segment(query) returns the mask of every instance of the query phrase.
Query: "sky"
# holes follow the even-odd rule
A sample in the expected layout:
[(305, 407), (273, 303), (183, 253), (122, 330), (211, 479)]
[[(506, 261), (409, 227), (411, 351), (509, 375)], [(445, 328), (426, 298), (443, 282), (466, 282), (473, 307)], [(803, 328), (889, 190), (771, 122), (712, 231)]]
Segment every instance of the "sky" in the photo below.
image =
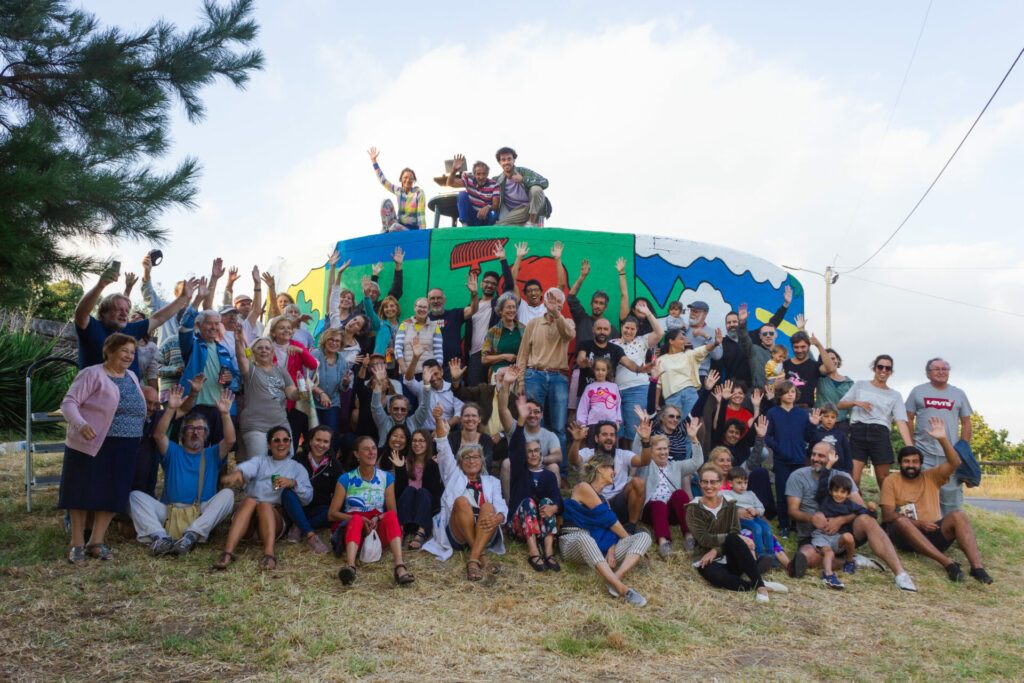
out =
[[(165, 214), (169, 239), (154, 279), (167, 289), (179, 275), (207, 273), (214, 253), (247, 273), (254, 263), (271, 270), (280, 257), (321, 247), (325, 256), (335, 241), (379, 231), (378, 207), (383, 194), (365, 151), (376, 145), (386, 174), (411, 166), (426, 189), (454, 152), (490, 161), (499, 145), (516, 147), (520, 162), (548, 177), (557, 226), (660, 235), (717, 243), (818, 273), (831, 264), (841, 275), (832, 289), (832, 339), (849, 377), (870, 380), (869, 363), (880, 352), (896, 358), (892, 385), (905, 394), (924, 379), (925, 360), (940, 355), (952, 364), (951, 382), (965, 389), (975, 409), (1016, 440), (1024, 439), (1014, 388), (1024, 383), (1024, 367), (1012, 364), (1024, 330), (1024, 234), (1019, 228), (1024, 201), (1019, 161), (1024, 151), (1024, 64), (1018, 65), (946, 173), (894, 240), (863, 269), (846, 274), (878, 248), (921, 197), (1020, 51), (1024, 6), (1014, 2), (958, 3), (947, 1), (865, 2), (844, 6), (804, 2), (521, 2), (510, 5), (401, 6), (319, 0), (262, 2), (255, 11), (266, 65), (242, 92), (221, 81), (202, 92), (208, 116), (196, 126), (176, 112), (172, 151), (157, 163), (168, 168), (192, 155), (203, 164), (197, 210)], [(198, 21), (200, 2), (90, 0), (86, 8), (106, 24), (137, 30), (162, 17), (184, 29)], [(824, 279), (810, 272), (796, 273), (806, 289), (807, 328), (824, 338)], [(118, 256), (130, 271), (152, 245), (126, 243), (93, 248)]]

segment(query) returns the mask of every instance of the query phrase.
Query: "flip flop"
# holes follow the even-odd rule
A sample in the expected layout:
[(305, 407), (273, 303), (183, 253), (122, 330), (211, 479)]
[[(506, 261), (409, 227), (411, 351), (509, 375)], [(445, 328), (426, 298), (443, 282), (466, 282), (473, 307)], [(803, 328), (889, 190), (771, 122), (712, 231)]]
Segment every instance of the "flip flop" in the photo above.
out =
[(219, 570), (224, 570), (235, 560), (235, 556), (231, 552), (223, 551), (220, 555), (217, 561), (213, 562), (212, 569)]

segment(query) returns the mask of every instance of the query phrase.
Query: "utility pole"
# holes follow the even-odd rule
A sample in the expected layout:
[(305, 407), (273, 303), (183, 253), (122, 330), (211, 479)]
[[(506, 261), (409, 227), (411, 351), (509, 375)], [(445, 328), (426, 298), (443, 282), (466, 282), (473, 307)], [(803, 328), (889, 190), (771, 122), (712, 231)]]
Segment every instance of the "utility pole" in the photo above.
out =
[(825, 285), (825, 302), (826, 330), (825, 334), (826, 338), (826, 347), (832, 347), (831, 332), (831, 287), (838, 279), (838, 274), (834, 272), (832, 266), (826, 266), (824, 273), (802, 268), (785, 265), (781, 266), (787, 270), (808, 272), (818, 276), (823, 277)]

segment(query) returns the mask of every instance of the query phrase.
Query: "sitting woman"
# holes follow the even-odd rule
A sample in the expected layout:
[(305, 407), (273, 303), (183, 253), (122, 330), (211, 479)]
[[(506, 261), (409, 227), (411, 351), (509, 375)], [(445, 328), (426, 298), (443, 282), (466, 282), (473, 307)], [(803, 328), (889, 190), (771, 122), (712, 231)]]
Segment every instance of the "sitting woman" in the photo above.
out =
[(687, 550), (693, 550), (694, 539), (687, 526), (685, 510), (690, 500), (687, 490), (692, 474), (700, 468), (704, 461), (703, 451), (697, 436), (702, 421), (694, 416), (687, 424), (687, 429), (693, 454), (686, 460), (670, 460), (670, 438), (663, 434), (650, 436), (650, 424), (641, 422), (636, 429), (639, 437), (649, 441), (651, 452), (651, 463), (637, 471), (637, 475), (645, 482), (646, 496), (642, 519), (652, 526), (658, 546), (658, 555), (664, 559), (673, 552), (671, 544), (671, 522), (677, 523), (684, 536), (684, 543)]
[(312, 500), (304, 505), (292, 489), (282, 489), (281, 500), (285, 513), (291, 524), (287, 539), (294, 544), (304, 539), (316, 555), (325, 553), (328, 549), (314, 529), (329, 527), (328, 511), (336, 483), (344, 471), (332, 448), (334, 433), (329, 426), (321, 425), (310, 431), (307, 435), (304, 448), (293, 459), (305, 469), (313, 490)]
[(698, 573), (713, 586), (735, 591), (756, 590), (756, 601), (769, 602), (768, 591), (789, 592), (784, 585), (763, 580), (753, 555), (754, 541), (740, 534), (740, 522), (735, 502), (724, 499), (720, 493), (724, 477), (716, 465), (709, 462), (701, 467), (699, 480), (702, 491), (702, 496), (688, 504), (686, 509), (688, 525), (696, 543), (693, 554)]
[(615, 470), (614, 458), (602, 453), (594, 455), (584, 463), (581, 469), (582, 482), (574, 487), (571, 497), (564, 504), (563, 526), (560, 536), (560, 549), (565, 560), (584, 562), (596, 570), (608, 585), (609, 592), (615, 597), (623, 597), (629, 604), (640, 607), (646, 605), (646, 598), (622, 582), (622, 577), (635, 565), (650, 546), (651, 538), (645, 531), (629, 535), (599, 492), (613, 482)]
[(403, 168), (399, 177), (399, 185), (395, 185), (387, 180), (377, 162), (379, 152), (375, 147), (371, 147), (368, 153), (379, 181), (387, 190), (396, 195), (398, 206), (397, 213), (391, 199), (382, 200), (381, 208), (382, 232), (388, 232), (423, 229), (428, 229), (425, 217), (426, 201), (424, 191), (416, 186), (416, 175), (411, 168)]
[(396, 505), (393, 475), (377, 468), (377, 448), (372, 437), (364, 436), (357, 437), (354, 444), (357, 468), (344, 474), (338, 479), (328, 513), (328, 520), (338, 523), (332, 535), (332, 543), (338, 556), (343, 544), (347, 563), (339, 572), (339, 578), (344, 585), (351, 585), (356, 577), (355, 564), (359, 550), (365, 536), (374, 530), (378, 531), (382, 547), (386, 545), (390, 547), (394, 561), (394, 579), (398, 585), (413, 583), (414, 578), (402, 561), (402, 535), (396, 512)]
[(454, 455), (447, 438), (449, 427), (438, 405), (434, 411), (437, 461), (445, 488), (440, 513), (435, 517), (433, 538), (422, 547), (443, 561), (447, 560), (455, 550), (469, 550), (469, 556), (466, 563), (466, 576), (471, 581), (481, 580), (485, 570), (493, 574), (499, 573), (500, 569), (485, 556), (485, 549), (500, 555), (505, 553), (501, 528), (507, 518), (508, 508), (501, 494), (500, 480), (484, 472), (483, 450), (479, 444), (464, 444)]
[[(518, 395), (516, 407), (519, 418), (518, 423), (514, 422), (506, 401), (499, 402), (499, 411), (504, 429), (510, 436), (508, 460), (510, 464), (510, 509), (514, 511), (507, 528), (513, 538), (526, 542), (529, 550), (528, 562), (535, 571), (560, 571), (561, 567), (554, 556), (554, 543), (557, 532), (557, 516), (562, 513), (564, 505), (559, 486), (559, 476), (544, 467), (540, 443), (536, 439), (526, 442), (524, 428), (527, 412), (526, 396), (523, 392)], [(538, 539), (543, 539), (543, 556), (538, 545)]]
[(233, 552), (242, 538), (251, 531), (254, 512), (256, 516), (256, 530), (264, 545), (264, 553), (259, 565), (262, 569), (273, 570), (277, 565), (274, 553), (275, 539), (283, 531), (284, 521), (275, 508), (282, 503), (282, 492), (287, 489), (293, 490), (301, 505), (308, 505), (313, 498), (313, 490), (306, 471), (300, 464), (291, 458), (291, 439), (287, 426), (278, 426), (267, 431), (268, 454), (255, 456), (237, 465), (233, 472), (222, 477), (221, 481), (224, 486), (245, 486), (244, 498), (236, 511), (231, 524), (224, 549), (212, 568), (225, 570), (235, 559)]
[[(421, 429), (412, 433), (409, 440), (410, 446), (405, 453), (390, 453), (389, 460), (394, 469), (398, 519), (402, 529), (415, 529), (407, 548), (414, 551), (422, 549), (432, 525), (432, 517), (440, 511), (440, 502), (444, 490), (438, 464), (432, 453), (432, 434), (429, 430)], [(400, 426), (394, 429), (405, 429)]]

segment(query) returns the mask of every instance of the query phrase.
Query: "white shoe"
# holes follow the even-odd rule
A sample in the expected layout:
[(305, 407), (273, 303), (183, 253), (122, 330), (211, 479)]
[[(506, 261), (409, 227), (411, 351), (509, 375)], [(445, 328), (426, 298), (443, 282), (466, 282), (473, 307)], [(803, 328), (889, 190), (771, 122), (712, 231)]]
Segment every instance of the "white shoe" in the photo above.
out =
[(617, 598), (621, 597), (619, 593), (615, 590), (615, 588), (609, 585), (608, 587), (608, 591), (611, 596), (615, 598)]
[(762, 603), (766, 603), (771, 602), (767, 593), (763, 593), (759, 591), (755, 591), (755, 598), (756, 602)]
[(917, 589), (909, 575), (905, 571), (895, 577), (894, 581), (898, 587), (902, 590), (910, 592), (917, 592)]
[(776, 582), (768, 581), (764, 581), (764, 586), (770, 591), (778, 593), (788, 593), (788, 587), (780, 583)]
[(874, 569), (885, 572), (885, 568), (879, 561), (873, 558), (870, 558), (860, 554), (854, 554), (853, 559), (858, 569)]

